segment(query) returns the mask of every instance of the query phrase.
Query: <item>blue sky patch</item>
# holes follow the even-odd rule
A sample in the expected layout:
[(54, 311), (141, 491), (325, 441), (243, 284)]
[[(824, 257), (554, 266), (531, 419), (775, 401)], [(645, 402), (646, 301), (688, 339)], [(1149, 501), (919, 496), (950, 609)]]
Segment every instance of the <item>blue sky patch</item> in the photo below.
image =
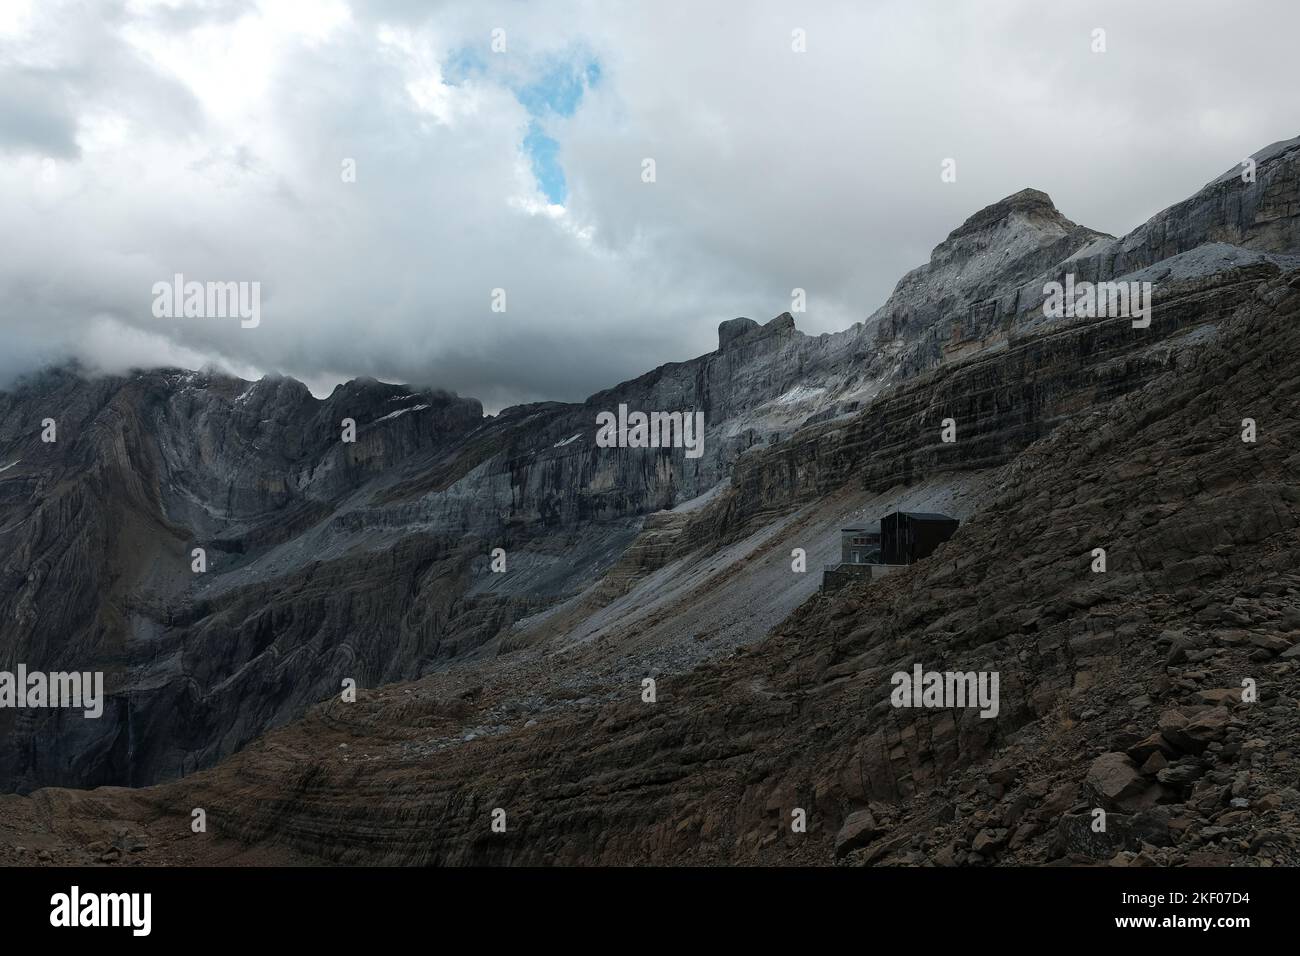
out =
[(528, 132), (523, 142), (523, 149), (529, 157), (533, 173), (542, 192), (551, 204), (562, 204), (567, 197), (567, 185), (563, 171), (558, 160), (559, 145), (556, 140), (546, 135), (537, 121), (533, 120), (529, 125)]
[[(567, 184), (559, 160), (559, 142), (546, 132), (546, 123), (551, 118), (573, 116), (587, 90), (594, 88), (602, 78), (601, 65), (593, 58), (584, 54), (576, 54), (564, 59), (551, 58), (532, 82), (509, 84), (517, 100), (529, 114), (530, 120), (522, 145), (540, 189), (551, 204), (562, 204), (567, 197)], [(473, 77), (485, 77), (495, 63), (476, 48), (466, 47), (452, 51), (441, 66), (442, 82), (457, 86)]]
[(567, 117), (573, 115), (587, 90), (595, 86), (601, 78), (600, 65), (594, 60), (574, 59), (553, 64), (535, 82), (515, 89), (515, 96), (532, 117), (523, 145), (539, 187), (551, 204), (562, 204), (567, 197), (567, 183), (558, 159), (559, 143), (545, 132), (545, 121), (552, 116)]
[(601, 74), (599, 66), (594, 60), (589, 60), (584, 64), (576, 60), (553, 64), (538, 80), (516, 90), (516, 97), (531, 115), (539, 117), (549, 112), (564, 117), (573, 115), (586, 90), (598, 84)]

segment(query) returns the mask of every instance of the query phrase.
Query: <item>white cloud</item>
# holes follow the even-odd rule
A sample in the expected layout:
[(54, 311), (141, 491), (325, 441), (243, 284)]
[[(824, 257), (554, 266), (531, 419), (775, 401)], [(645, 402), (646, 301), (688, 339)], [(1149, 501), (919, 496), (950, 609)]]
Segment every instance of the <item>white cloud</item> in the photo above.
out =
[[(1293, 4), (1264, 2), (1226, 19), (1211, 2), (1095, 3), (1087, 9), (1028, 0), (963, 8), (943, 2), (656, 4), (654, 11), (587, 0), (530, 5), (502, 2), (324, 2), (314, 5), (221, 1), (92, 8), (37, 4), (0, 22), (0, 116), (0, 218), (18, 241), (0, 261), (0, 377), (68, 352), (101, 367), (165, 362), (295, 374), (319, 390), (355, 374), (453, 388), (495, 407), (517, 400), (573, 399), (659, 364), (713, 349), (717, 322), (741, 314), (764, 320), (789, 308), (792, 287), (807, 289), (809, 311), (797, 323), (810, 333), (842, 328), (872, 312), (899, 277), (972, 212), (1027, 185), (1047, 190), (1067, 216), (1108, 232), (1124, 232), (1266, 143), (1300, 133), (1288, 45), (1300, 21)], [(522, 146), (531, 118), (516, 93), (559, 60), (594, 57), (601, 75), (572, 116), (545, 117), (569, 190), (563, 208), (546, 201)], [(263, 323), (251, 331), (221, 320), (157, 320), (149, 312), (151, 285), (180, 271), (190, 278), (261, 281)], [(1089, 52), (1092, 27), (1107, 27), (1108, 52)], [(939, 162), (957, 158), (958, 183), (940, 183)], [(506, 29), (509, 53), (490, 52), (491, 30)], [(490, 312), (491, 290), (507, 289), (508, 312)], [(658, 182), (641, 183), (641, 160), (656, 159)], [(791, 52), (793, 28), (807, 30), (807, 53)], [(357, 182), (342, 182), (341, 162), (355, 159)]]

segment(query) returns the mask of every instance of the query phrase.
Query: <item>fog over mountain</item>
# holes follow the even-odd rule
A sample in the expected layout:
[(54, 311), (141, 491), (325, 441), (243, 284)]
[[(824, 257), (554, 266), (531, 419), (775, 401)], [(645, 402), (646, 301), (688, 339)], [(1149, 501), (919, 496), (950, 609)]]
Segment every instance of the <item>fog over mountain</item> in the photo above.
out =
[[(318, 395), (357, 375), (444, 388), (481, 399), (488, 410), (539, 399), (575, 400), (660, 364), (712, 350), (719, 321), (743, 315), (763, 321), (792, 308), (791, 289), (806, 289), (808, 312), (793, 315), (802, 332), (840, 331), (872, 314), (902, 276), (972, 212), (1030, 185), (1047, 192), (1065, 217), (1120, 236), (1259, 148), (1300, 128), (1292, 54), (1300, 13), (1293, 3), (1113, 3), (1045, 5), (1034, 0), (957, 8), (948, 3), (659, 3), (652, 18), (632, 4), (382, 3), (128, 3), (8, 2), (0, 13), (0, 217), (9, 240), (0, 262), (0, 383), (67, 357), (112, 373), (136, 366), (216, 367), (249, 379), (275, 371), (303, 379)], [(262, 319), (256, 329), (228, 320), (155, 318), (151, 288), (179, 273), (192, 280), (260, 282)], [(941, 182), (941, 162), (956, 159), (956, 181)], [(490, 310), (496, 288), (509, 296), (505, 313)], [(655, 159), (655, 182), (642, 182), (643, 159)], [(1092, 52), (1094, 30), (1105, 29), (1106, 52)]]

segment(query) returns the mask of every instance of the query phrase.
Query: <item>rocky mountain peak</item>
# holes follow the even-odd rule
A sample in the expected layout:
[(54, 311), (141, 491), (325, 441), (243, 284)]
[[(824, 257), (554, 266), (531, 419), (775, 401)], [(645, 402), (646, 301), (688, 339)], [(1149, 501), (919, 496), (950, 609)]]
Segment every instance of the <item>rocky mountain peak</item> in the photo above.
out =
[(1067, 219), (1055, 206), (1047, 192), (1027, 187), (976, 212), (933, 249), (929, 262), (904, 275), (885, 304), (870, 317), (867, 324), (878, 332), (878, 341), (889, 342), (904, 351), (894, 366), (905, 375), (920, 371), (939, 361), (943, 346), (951, 341), (955, 326), (961, 339), (982, 337), (999, 324), (989, 317), (1000, 313), (1000, 305), (972, 317), (971, 307), (1010, 294), (1009, 310), (1014, 314), (1020, 286), (1095, 241), (1113, 238)]
[(1060, 213), (1047, 193), (1033, 188), (1025, 188), (976, 212), (948, 236), (948, 242), (999, 226), (1015, 218), (1026, 220), (1036, 225), (1056, 225), (1068, 231), (1079, 227)]
[(719, 344), (718, 351), (725, 351), (735, 342), (760, 326), (755, 320), (745, 317), (737, 317), (737, 318), (720, 322), (718, 329)]
[(783, 338), (798, 334), (793, 317), (789, 312), (784, 312), (762, 325), (751, 319), (743, 317), (725, 321), (719, 324), (719, 352), (724, 352), (743, 340), (747, 344), (769, 338)]

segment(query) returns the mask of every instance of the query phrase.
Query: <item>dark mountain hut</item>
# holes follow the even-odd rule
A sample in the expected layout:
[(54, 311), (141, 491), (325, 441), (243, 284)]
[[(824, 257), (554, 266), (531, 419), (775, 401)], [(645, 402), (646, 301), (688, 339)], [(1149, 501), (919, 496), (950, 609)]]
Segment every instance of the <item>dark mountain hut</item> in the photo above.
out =
[(941, 544), (951, 538), (959, 526), (959, 520), (942, 514), (921, 512), (893, 512), (882, 518), (880, 535), (881, 561), (885, 564), (897, 565), (910, 564), (931, 554)]

